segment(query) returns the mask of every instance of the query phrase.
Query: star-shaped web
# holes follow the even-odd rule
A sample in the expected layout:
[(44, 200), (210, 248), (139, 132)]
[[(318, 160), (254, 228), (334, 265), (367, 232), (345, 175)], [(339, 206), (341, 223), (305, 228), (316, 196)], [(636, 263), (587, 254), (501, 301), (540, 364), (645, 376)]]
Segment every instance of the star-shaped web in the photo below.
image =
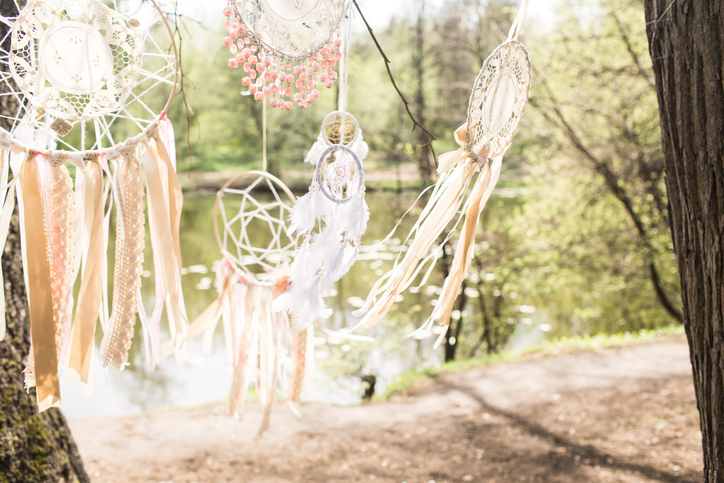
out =
[[(73, 152), (102, 150), (116, 145), (144, 131), (156, 120), (163, 109), (174, 86), (177, 67), (177, 59), (173, 49), (163, 48), (150, 32), (157, 32), (160, 37), (168, 31), (161, 25), (163, 21), (159, 12), (150, 2), (143, 2), (128, 12), (118, 8), (129, 3), (124, 1), (120, 5), (113, 1), (113, 7), (128, 24), (136, 25), (143, 48), (140, 74), (122, 106), (113, 112), (88, 120), (69, 121), (73, 128), (66, 137), (54, 136), (58, 149)], [(0, 105), (6, 105), (6, 98), (14, 98), (19, 107), (16, 113), (0, 112), (0, 117), (10, 120), (12, 134), (21, 123), (30, 121), (35, 129), (48, 129), (55, 118), (29, 101), (11, 74), (9, 66), (12, 27), (18, 17), (0, 17), (0, 22), (8, 29), (0, 45)], [(22, 11), (25, 2), (13, 0), (18, 10)], [(42, 151), (47, 146), (31, 146)], [(77, 2), (69, 1), (66, 10)]]
[[(227, 188), (219, 192), (219, 214), (223, 223), (223, 232), (221, 237), (222, 251), (227, 258), (254, 280), (267, 282), (273, 280), (273, 274), (281, 267), (290, 264), (297, 245), (296, 238), (289, 236), (286, 221), (293, 204), (291, 192), (277, 180), (262, 172), (256, 172), (256, 178), (244, 189)], [(252, 195), (253, 191), (259, 192), (268, 191), (269, 200), (260, 200), (261, 196)], [(280, 194), (285, 195), (286, 201)]]

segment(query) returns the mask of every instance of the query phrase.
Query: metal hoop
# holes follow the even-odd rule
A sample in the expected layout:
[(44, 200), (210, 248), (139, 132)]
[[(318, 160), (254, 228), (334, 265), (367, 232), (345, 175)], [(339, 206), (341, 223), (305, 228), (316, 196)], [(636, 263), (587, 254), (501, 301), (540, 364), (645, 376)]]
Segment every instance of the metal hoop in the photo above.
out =
[(365, 174), (360, 160), (353, 150), (345, 145), (339, 144), (335, 144), (328, 147), (321, 156), (317, 164), (315, 171), (315, 179), (321, 192), (331, 201), (340, 204), (350, 201), (352, 198), (337, 199), (324, 187), (322, 180), (321, 167), (331, 152), (341, 150), (351, 155), (356, 162), (359, 174), (358, 192), (362, 191), (364, 187), (364, 180)]

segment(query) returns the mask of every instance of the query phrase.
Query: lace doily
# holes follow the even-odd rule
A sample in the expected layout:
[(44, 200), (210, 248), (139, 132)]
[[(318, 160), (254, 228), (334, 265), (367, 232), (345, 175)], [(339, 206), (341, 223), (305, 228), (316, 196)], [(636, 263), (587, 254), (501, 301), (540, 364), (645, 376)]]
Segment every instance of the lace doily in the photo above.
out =
[[(293, 206), (294, 196), (279, 179), (265, 172), (259, 171), (250, 171), (233, 178), (218, 192), (214, 218), (215, 235), (220, 248), (225, 257), (252, 279), (264, 283), (273, 283), (278, 277), (280, 267), (288, 266), (297, 247), (297, 237), (289, 235), (286, 220)], [(245, 177), (249, 183), (246, 188), (240, 189), (229, 187), (235, 182)], [(264, 191), (271, 193), (271, 199), (266, 200), (259, 199), (254, 195)]]
[(305, 58), (323, 47), (333, 35), (341, 20), (346, 4), (346, 0), (236, 0), (234, 4), (240, 18), (249, 30), (262, 44), (266, 48), (291, 59)]
[(119, 109), (124, 103), (141, 71), (142, 46), (138, 34), (118, 13), (95, 1), (72, 0), (61, 2), (34, 0), (21, 11), (11, 30), (11, 45), (9, 53), (9, 66), (12, 77), (28, 100), (37, 108), (42, 108), (53, 116), (69, 120), (89, 120)]
[(495, 156), (510, 145), (527, 103), (531, 79), (531, 67), (527, 52), (523, 45), (517, 41), (510, 41), (499, 46), (486, 60), (474, 84), (468, 108), (468, 140), (473, 146), (473, 151), (485, 158)]
[(0, 96), (10, 96), (21, 100), (17, 113), (0, 113), (12, 123), (11, 133), (16, 142), (38, 151), (53, 149), (70, 152), (96, 152), (116, 146), (131, 136), (149, 130), (170, 103), (176, 83), (177, 63), (175, 44), (171, 41), (172, 49), (161, 47), (150, 32), (164, 32), (153, 27), (159, 23), (165, 24), (169, 37), (171, 32), (166, 19), (154, 1), (120, 4), (121, 10), (111, 8), (98, 0), (30, 0), (19, 12), (18, 17), (2, 18), (10, 27), (0, 49), (0, 60), (6, 69), (0, 73)]

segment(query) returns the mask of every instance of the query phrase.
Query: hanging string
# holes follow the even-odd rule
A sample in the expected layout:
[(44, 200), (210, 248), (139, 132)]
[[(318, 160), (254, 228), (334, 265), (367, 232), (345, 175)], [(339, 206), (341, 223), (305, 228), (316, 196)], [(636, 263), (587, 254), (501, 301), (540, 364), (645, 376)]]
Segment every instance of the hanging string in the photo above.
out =
[(267, 103), (263, 101), (262, 106), (262, 171), (266, 173), (267, 171)]
[(522, 28), (523, 21), (526, 13), (528, 0), (522, 0), (518, 11), (513, 23), (510, 28), (508, 36), (507, 41), (517, 40), (519, 34)]
[(345, 128), (347, 108), (347, 93), (349, 65), (350, 43), (351, 19), (353, 11), (349, 9), (348, 17), (342, 24), (342, 44), (341, 48), (342, 56), (339, 69), (340, 71), (338, 108), (341, 114), (340, 139), (340, 144), (344, 144), (345, 138)]

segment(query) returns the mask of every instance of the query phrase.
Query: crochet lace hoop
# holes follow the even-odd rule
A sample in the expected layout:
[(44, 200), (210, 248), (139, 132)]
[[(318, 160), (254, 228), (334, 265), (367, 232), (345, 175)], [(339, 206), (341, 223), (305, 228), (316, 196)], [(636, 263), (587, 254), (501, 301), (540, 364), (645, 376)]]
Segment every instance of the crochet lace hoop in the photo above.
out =
[[(137, 141), (152, 132), (173, 101), (179, 77), (178, 51), (170, 24), (155, 0), (142, 4), (132, 11), (122, 13), (95, 0), (32, 0), (23, 8), (14, 0), (19, 12), (17, 17), (0, 18), (9, 28), (2, 45), (11, 45), (8, 52), (0, 48), (0, 60), (8, 71), (0, 73), (1, 97), (6, 96), (18, 98), (20, 106), (15, 115), (0, 115), (12, 123), (9, 137), (14, 148), (41, 151), (57, 145), (55, 151), (77, 159), (94, 156), (104, 151), (117, 149), (128, 140)], [(169, 38), (169, 49), (162, 48), (152, 35), (152, 30), (161, 21)], [(169, 94), (155, 102), (148, 102), (148, 93), (157, 91), (161, 85), (170, 86)]]
[(303, 59), (318, 51), (332, 36), (341, 21), (347, 6), (347, 0), (296, 0), (292, 2), (288, 0), (237, 0), (232, 3), (239, 17), (249, 31), (264, 48), (288, 59)]
[[(221, 253), (256, 284), (272, 286), (276, 282), (275, 273), (283, 266), (289, 263), (297, 247), (297, 237), (289, 235), (286, 220), (287, 215), (291, 212), (295, 197), (291, 191), (280, 179), (265, 171), (248, 171), (235, 176), (226, 182), (217, 193), (213, 211), (213, 220), (214, 234)], [(272, 235), (272, 241), (265, 247), (258, 247), (249, 237), (249, 225), (255, 223), (266, 222)], [(236, 214), (230, 217), (223, 199), (227, 193), (241, 196), (240, 208)], [(266, 186), (274, 199), (270, 202), (260, 202), (250, 193), (261, 185)], [(243, 189), (231, 188), (234, 183), (245, 178), (255, 178)], [(223, 222), (223, 226), (219, 227), (219, 217)], [(238, 224), (238, 229), (234, 229), (234, 224)]]
[[(361, 132), (359, 124), (356, 118), (351, 114), (347, 112), (337, 111), (333, 111), (326, 115), (322, 122), (321, 131), (322, 136), (329, 146), (336, 144), (353, 145), (359, 137)], [(344, 118), (344, 128), (342, 121)]]
[(520, 122), (528, 99), (531, 80), (531, 65), (527, 51), (521, 42), (514, 40), (501, 44), (485, 61), (475, 81), (469, 102), (467, 124), (466, 140), (472, 148), (471, 150), (485, 159), (492, 158), (509, 146)]
[(328, 184), (324, 178), (327, 174), (323, 167), (331, 153), (340, 151), (353, 159), (357, 169), (357, 186), (354, 193), (360, 193), (364, 188), (364, 180), (365, 176), (361, 161), (354, 151), (345, 145), (339, 144), (335, 144), (328, 147), (321, 156), (317, 164), (315, 171), (314, 178), (322, 193), (331, 201), (340, 204), (350, 201), (353, 197), (349, 196), (342, 198), (334, 195), (330, 190)]

